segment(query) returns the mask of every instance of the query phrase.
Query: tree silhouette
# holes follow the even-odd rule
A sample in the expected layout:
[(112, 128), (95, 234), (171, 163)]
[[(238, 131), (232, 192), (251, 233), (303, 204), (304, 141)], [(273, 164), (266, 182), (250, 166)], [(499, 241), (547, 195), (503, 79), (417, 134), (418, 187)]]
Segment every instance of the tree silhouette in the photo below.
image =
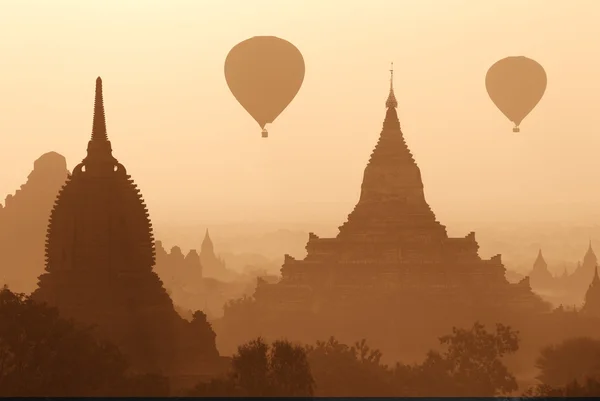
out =
[(127, 376), (128, 363), (116, 347), (108, 343), (97, 341), (91, 334), (90, 329), (82, 329), (72, 322), (59, 317), (58, 311), (43, 304), (38, 304), (22, 294), (16, 294), (4, 287), (0, 292), (0, 396), (42, 396), (46, 397), (139, 395), (168, 395), (168, 384), (165, 379), (151, 376)]
[(477, 322), (469, 330), (454, 328), (452, 334), (441, 337), (440, 342), (445, 348), (444, 352), (430, 351), (422, 364), (412, 365), (397, 364), (393, 370), (381, 362), (382, 354), (379, 350), (370, 348), (364, 339), (351, 346), (341, 343), (333, 337), (302, 348), (287, 341), (277, 341), (270, 345), (258, 338), (240, 346), (231, 363), (231, 371), (228, 376), (205, 383), (199, 383), (189, 395), (209, 397), (239, 396), (252, 397), (279, 396), (310, 396), (314, 393), (321, 397), (392, 397), (396, 396), (429, 397), (441, 396), (464, 397), (475, 396), (486, 397), (507, 394), (517, 389), (516, 380), (501, 361), (502, 356), (518, 351), (518, 333), (507, 326), (497, 323), (495, 332), (488, 332), (483, 325)]
[(497, 323), (495, 333), (489, 333), (482, 324), (476, 322), (470, 330), (453, 328), (453, 334), (440, 337), (440, 343), (447, 348), (443, 353), (431, 350), (423, 364), (415, 366), (410, 369), (402, 366), (402, 371), (409, 373), (414, 386), (412, 392), (418, 396), (446, 396), (465, 397), (472, 396), (489, 397), (499, 395), (508, 394), (518, 389), (515, 377), (511, 374), (500, 359), (507, 354), (516, 352), (518, 348), (518, 334), (509, 327)]
[(232, 357), (231, 366), (231, 371), (227, 377), (213, 380), (208, 383), (200, 383), (190, 392), (190, 396), (213, 396), (278, 397), (303, 397), (312, 396), (314, 384), (305, 349), (288, 341), (276, 341), (269, 345), (260, 337), (238, 347), (237, 353)]
[(557, 345), (553, 345), (543, 348), (536, 362), (536, 367), (541, 371), (537, 378), (542, 384), (550, 386), (554, 388), (561, 388), (574, 381), (583, 382), (589, 377), (596, 378), (600, 377), (600, 341), (595, 339), (582, 337), (568, 339)]
[(258, 338), (238, 347), (237, 354), (232, 357), (232, 380), (245, 392), (247, 396), (268, 396), (272, 389), (270, 388), (269, 365), (269, 345), (262, 340), (262, 338)]
[(307, 346), (308, 358), (316, 385), (316, 395), (323, 397), (333, 397), (388, 396), (395, 395), (392, 381), (393, 379), (391, 372), (386, 366), (381, 364), (382, 355), (380, 351), (369, 347), (364, 339), (351, 346), (341, 343), (332, 337), (327, 341), (318, 341), (315, 346)]

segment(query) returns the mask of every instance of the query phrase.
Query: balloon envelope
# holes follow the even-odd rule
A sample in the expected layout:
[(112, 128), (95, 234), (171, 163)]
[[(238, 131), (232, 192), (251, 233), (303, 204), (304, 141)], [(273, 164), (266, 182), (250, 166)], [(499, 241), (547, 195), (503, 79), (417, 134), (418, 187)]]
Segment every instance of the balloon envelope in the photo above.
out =
[(515, 124), (515, 131), (518, 132), (518, 127), (526, 116), (531, 112), (541, 99), (546, 89), (547, 81), (547, 76), (542, 66), (534, 60), (520, 56), (518, 57), (508, 57), (498, 61), (489, 68), (485, 80), (487, 92), (495, 105), (507, 118)]
[(273, 36), (256, 36), (239, 43), (231, 49), (226, 59), (224, 68), (226, 81), (235, 98), (257, 122), (263, 130), (267, 123), (272, 123), (289, 104), (297, 94), (303, 82), (305, 71), (304, 60), (299, 50), (289, 42)]

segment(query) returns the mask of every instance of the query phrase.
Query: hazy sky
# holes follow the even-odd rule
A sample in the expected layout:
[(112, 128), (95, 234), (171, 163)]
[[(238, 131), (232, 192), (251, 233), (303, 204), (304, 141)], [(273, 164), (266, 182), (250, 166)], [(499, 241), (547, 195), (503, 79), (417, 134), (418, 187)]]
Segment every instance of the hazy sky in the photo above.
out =
[[(340, 224), (358, 199), (363, 170), (380, 131), (385, 111), (390, 61), (394, 61), (399, 114), (407, 142), (421, 168), (428, 201), (442, 222), (524, 218), (533, 211), (539, 219), (595, 216), (600, 202), (600, 137), (600, 57), (597, 52), (600, 35), (600, 0), (276, 0), (50, 1), (0, 0), (0, 194), (12, 193), (24, 182), (35, 158), (52, 149), (66, 156), (70, 169), (83, 158), (91, 130), (95, 77), (103, 77), (108, 132), (115, 154), (140, 186), (155, 221), (206, 223), (232, 221), (329, 221)], [(275, 35), (294, 43), (305, 57), (306, 73), (301, 92), (270, 128), (270, 138), (262, 140), (258, 126), (232, 96), (222, 75), (225, 56), (236, 43), (256, 35)], [(541, 63), (549, 76), (545, 97), (521, 125), (521, 134), (512, 134), (512, 124), (493, 106), (483, 84), (487, 69), (499, 59), (522, 54)]]

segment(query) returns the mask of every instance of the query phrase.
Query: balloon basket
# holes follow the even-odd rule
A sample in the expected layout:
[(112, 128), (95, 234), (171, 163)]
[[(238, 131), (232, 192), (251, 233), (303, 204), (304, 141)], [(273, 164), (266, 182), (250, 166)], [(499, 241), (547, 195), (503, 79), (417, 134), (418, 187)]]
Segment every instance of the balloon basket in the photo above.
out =
[(514, 127), (513, 129), (513, 133), (518, 133), (520, 132), (520, 128), (518, 127)]
[(265, 128), (262, 132), (262, 138), (268, 138), (268, 132)]

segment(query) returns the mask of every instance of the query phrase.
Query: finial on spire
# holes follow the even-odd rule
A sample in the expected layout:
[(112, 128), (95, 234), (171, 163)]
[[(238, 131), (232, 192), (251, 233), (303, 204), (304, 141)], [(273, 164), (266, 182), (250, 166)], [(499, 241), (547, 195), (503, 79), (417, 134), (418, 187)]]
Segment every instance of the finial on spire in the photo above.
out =
[(390, 76), (390, 90), (387, 101), (386, 102), (386, 107), (389, 108), (397, 108), (398, 104), (394, 93), (393, 84), (393, 62), (391, 63)]
[(107, 133), (104, 107), (103, 103), (102, 80), (99, 76), (96, 81), (95, 96), (94, 112), (92, 134), (92, 140), (96, 141), (97, 140), (104, 141), (108, 140)]

